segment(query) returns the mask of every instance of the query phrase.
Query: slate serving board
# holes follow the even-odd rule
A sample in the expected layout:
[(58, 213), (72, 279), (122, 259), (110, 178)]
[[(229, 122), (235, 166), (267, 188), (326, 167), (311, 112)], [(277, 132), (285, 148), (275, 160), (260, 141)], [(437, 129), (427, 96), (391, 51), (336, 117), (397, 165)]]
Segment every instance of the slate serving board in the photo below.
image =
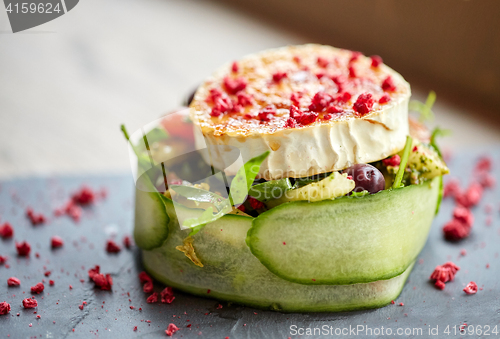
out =
[[(137, 274), (142, 271), (140, 251), (137, 247), (109, 255), (105, 250), (105, 241), (113, 237), (120, 243), (124, 235), (131, 234), (133, 226), (133, 184), (131, 174), (112, 176), (32, 178), (0, 182), (0, 224), (9, 221), (15, 229), (14, 239), (0, 241), (0, 255), (7, 255), (9, 268), (0, 265), (0, 301), (8, 301), (12, 307), (11, 313), (0, 317), (0, 338), (63, 338), (67, 337), (148, 338), (165, 337), (165, 330), (170, 322), (181, 328), (172, 338), (324, 338), (334, 336), (349, 338), (356, 337), (419, 337), (478, 337), (491, 338), (498, 337), (494, 330), (500, 331), (500, 257), (500, 186), (485, 191), (482, 201), (474, 210), (475, 222), (471, 236), (459, 243), (451, 243), (442, 239), (441, 226), (452, 217), (453, 201), (445, 200), (432, 228), (429, 238), (396, 304), (379, 309), (353, 312), (316, 314), (310, 313), (286, 314), (221, 303), (215, 300), (201, 298), (178, 292), (172, 304), (147, 304)], [(81, 221), (76, 223), (68, 217), (54, 217), (52, 211), (63, 204), (83, 183), (96, 189), (103, 187), (108, 191), (107, 198), (84, 210)], [(500, 149), (482, 152), (468, 152), (452, 158), (449, 162), (453, 177), (463, 179), (464, 186), (469, 182), (475, 162), (481, 154), (490, 154), (494, 161), (493, 175), (500, 181)], [(461, 267), (454, 282), (447, 283), (444, 291), (438, 291), (428, 279), (435, 266), (451, 260)], [(114, 283), (112, 291), (96, 290), (88, 279), (87, 270), (98, 263), (102, 271), (113, 275)], [(31, 296), (30, 287), (43, 279), (47, 282), (45, 291), (36, 297), (40, 306), (35, 311), (22, 309), (22, 299)], [(48, 223), (33, 227), (25, 215), (27, 205), (49, 216)], [(33, 247), (29, 258), (17, 258), (13, 240), (27, 240)], [(475, 295), (466, 295), (462, 290), (471, 279), (482, 289)], [(50, 250), (50, 237), (60, 235), (65, 241), (64, 248)], [(8, 289), (6, 279), (12, 275), (22, 280), (21, 287)], [(469, 325), (461, 336), (457, 328), (465, 322)], [(88, 302), (82, 311), (77, 307), (84, 301)], [(155, 290), (159, 292), (164, 287), (156, 282)], [(46, 270), (52, 271), (50, 278), (43, 276)], [(56, 281), (54, 286), (48, 286), (48, 279)], [(459, 254), (463, 248), (468, 252), (465, 256)], [(485, 212), (491, 204), (492, 213)], [(490, 329), (486, 336), (487, 325)]]

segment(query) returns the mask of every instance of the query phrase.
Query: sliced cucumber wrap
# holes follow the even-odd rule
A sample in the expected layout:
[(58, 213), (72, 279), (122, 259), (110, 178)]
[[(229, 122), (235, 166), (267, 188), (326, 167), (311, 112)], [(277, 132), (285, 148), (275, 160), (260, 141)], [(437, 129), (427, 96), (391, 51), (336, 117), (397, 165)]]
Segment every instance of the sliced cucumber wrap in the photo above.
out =
[(158, 192), (147, 192), (137, 189), (136, 190), (135, 217), (134, 237), (135, 242), (141, 249), (150, 250), (161, 246), (168, 236), (168, 231), (169, 217), (166, 211), (164, 200)]
[(302, 202), (294, 202), (286, 203), (261, 214), (254, 220), (246, 240), (251, 251), (263, 265), (276, 275), (291, 282), (314, 285), (336, 285), (366, 283), (400, 276), (412, 264), (425, 244), (436, 209), (441, 188), (440, 184), (441, 176), (419, 185), (413, 185), (398, 189), (382, 191), (378, 193), (357, 198), (345, 197), (331, 201), (323, 201), (314, 203)]
[[(176, 206), (175, 212), (171, 201), (164, 198), (166, 209), (170, 217), (168, 238), (159, 248), (143, 251), (143, 262), (147, 271), (158, 280), (177, 289), (200, 296), (214, 298), (256, 307), (287, 312), (329, 312), (382, 307), (398, 296), (411, 270), (411, 266), (402, 274), (391, 279), (372, 282), (364, 284), (344, 285), (305, 285), (284, 280), (271, 272), (252, 254), (245, 241), (248, 232), (252, 226), (253, 218), (235, 215), (227, 215), (220, 219), (205, 226), (193, 236), (193, 244), (197, 257), (203, 263), (203, 267), (196, 266), (185, 254), (176, 249), (189, 234), (189, 230), (180, 230), (175, 213), (189, 212), (187, 208)], [(190, 210), (191, 216), (194, 210)]]

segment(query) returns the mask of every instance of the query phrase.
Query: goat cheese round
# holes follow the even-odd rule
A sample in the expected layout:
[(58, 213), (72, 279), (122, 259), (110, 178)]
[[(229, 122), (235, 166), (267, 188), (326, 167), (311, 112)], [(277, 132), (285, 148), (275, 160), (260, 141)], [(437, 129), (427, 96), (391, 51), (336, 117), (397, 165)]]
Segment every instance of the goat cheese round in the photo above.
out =
[[(250, 55), (220, 68), (199, 87), (190, 106), (190, 115), (195, 126), (202, 133), (195, 133), (197, 146), (215, 145), (232, 147), (217, 147), (217, 152), (212, 152), (210, 162), (216, 166), (222, 164), (227, 152), (232, 152), (235, 146), (240, 150), (244, 161), (270, 150), (270, 154), (261, 166), (258, 177), (270, 180), (291, 177), (296, 178), (345, 169), (356, 163), (367, 163), (383, 159), (402, 150), (409, 132), (408, 119), (408, 104), (411, 93), (410, 86), (401, 75), (382, 63), (379, 57), (366, 57), (360, 53), (321, 45), (308, 44), (274, 49)], [(237, 166), (228, 166), (226, 174), (236, 174)]]

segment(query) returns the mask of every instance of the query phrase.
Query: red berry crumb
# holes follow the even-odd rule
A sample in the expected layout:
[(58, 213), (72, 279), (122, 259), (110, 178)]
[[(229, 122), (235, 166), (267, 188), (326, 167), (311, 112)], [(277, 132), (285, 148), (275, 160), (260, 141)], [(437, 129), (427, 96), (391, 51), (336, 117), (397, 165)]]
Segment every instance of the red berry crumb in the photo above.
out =
[(402, 302), (398, 304), (400, 305), (398, 306), (404, 306), (404, 303)]
[(293, 105), (298, 106), (300, 106), (300, 100), (302, 97), (302, 93), (300, 92), (294, 92), (296, 93), (292, 93), (290, 99)]
[(377, 55), (374, 55), (370, 57), (371, 61), (371, 67), (377, 68), (378, 67), (383, 63), (383, 61), (381, 57)]
[(467, 294), (473, 294), (477, 293), (478, 289), (478, 287), (476, 283), (472, 281), (462, 290)]
[(10, 277), (7, 281), (9, 287), (15, 287), (20, 285), (21, 283), (21, 282), (18, 278), (14, 277)]
[(248, 106), (253, 104), (253, 98), (251, 95), (244, 93), (238, 93), (237, 95), (237, 99), (238, 105), (240, 105), (243, 107)]
[(31, 293), (35, 293), (39, 294), (39, 293), (43, 292), (44, 288), (44, 284), (41, 282), (38, 283), (34, 286), (31, 287)]
[(329, 63), (328, 59), (327, 59), (323, 57), (318, 57), (317, 60), (318, 67), (319, 66), (323, 68), (326, 68), (329, 64)]
[(167, 336), (171, 336), (180, 329), (175, 325), (176, 324), (170, 323), (168, 326), (167, 330), (165, 330), (165, 332)]
[(453, 213), (453, 217), (458, 220), (460, 221), (469, 227), (473, 227), (472, 226), (474, 222), (474, 217), (471, 211), (467, 208), (463, 207), (459, 205), (454, 209)]
[(49, 284), (50, 286), (54, 286), (54, 280), (49, 280)]
[(11, 309), (11, 308), (10, 304), (4, 301), (5, 302), (0, 302), (0, 315), (5, 315), (9, 313)]
[(284, 127), (287, 128), (293, 128), (297, 127), (297, 123), (295, 119), (290, 117), (290, 118), (287, 119)]
[(239, 70), (239, 66), (237, 62), (235, 62), (237, 61), (233, 62), (231, 66), (231, 70), (233, 73), (237, 73)]
[(441, 290), (444, 290), (445, 288), (445, 283), (439, 280), (435, 282), (435, 287)]
[(272, 75), (272, 77), (274, 82), (278, 83), (282, 81), (282, 80), (288, 76), (286, 72), (277, 72)]
[(123, 244), (125, 248), (130, 249), (132, 246), (132, 240), (130, 236), (126, 235), (123, 239)]
[(153, 286), (154, 288), (152, 281), (151, 281), (144, 283), (143, 289), (144, 293), (151, 293), (153, 290)]
[(137, 326), (134, 326), (133, 329), (133, 331), (137, 331)]
[(0, 254), (0, 265), (3, 265), (7, 260), (7, 256), (1, 256)]
[(333, 100), (332, 96), (324, 92), (320, 91), (315, 94), (311, 101), (311, 105), (309, 106), (309, 110), (316, 112), (320, 112), (324, 110)]
[(392, 92), (396, 90), (396, 87), (393, 80), (391, 76), (388, 76), (388, 77), (384, 79), (381, 86), (384, 91), (387, 91)]
[(88, 270), (88, 274), (90, 279), (93, 279), (95, 275), (100, 273), (100, 267), (101, 266), (97, 265), (95, 267)]
[(374, 100), (371, 93), (362, 93), (357, 99), (353, 106), (354, 110), (362, 115), (369, 113), (373, 106), (374, 102)]
[(82, 186), (77, 192), (73, 194), (72, 199), (75, 203), (82, 205), (87, 205), (91, 204), (95, 201), (96, 197), (94, 191), (90, 188), (86, 186)]
[(492, 161), (491, 157), (481, 157), (476, 164), (475, 169), (477, 171), (491, 171), (492, 167)]
[(23, 305), (24, 308), (29, 309), (37, 307), (38, 305), (37, 301), (33, 298), (27, 298), (22, 301)]
[(161, 302), (164, 303), (168, 303), (168, 304), (172, 303), (175, 298), (174, 294), (173, 296), (173, 291), (172, 287), (166, 287), (161, 293)]
[(355, 69), (353, 66), (349, 66), (348, 69), (349, 73), (349, 77), (354, 78), (358, 77), (357, 76)]
[(385, 159), (382, 161), (385, 166), (390, 166), (395, 167), (400, 165), (401, 159), (399, 155), (397, 154), (389, 158)]
[(16, 242), (15, 246), (19, 256), (28, 256), (31, 250), (31, 248), (30, 244), (25, 241), (21, 243)]
[(451, 262), (448, 262), (442, 265), (438, 265), (433, 272), (430, 277), (431, 280), (441, 281), (441, 282), (445, 283), (454, 279), (455, 275), (460, 269), (458, 266)]
[(310, 113), (304, 113), (297, 121), (302, 125), (308, 125), (314, 123), (318, 118), (318, 114), (313, 112), (308, 112)]
[(33, 210), (32, 208), (28, 207), (26, 211), (26, 214), (30, 221), (31, 221), (32, 225), (36, 225), (44, 223), (46, 220), (45, 216), (42, 214), (36, 214)]
[(0, 226), (0, 237), (4, 238), (2, 239), (7, 239), (12, 237), (13, 235), (13, 229), (10, 223), (7, 222)]
[(475, 183), (471, 183), (465, 192), (461, 194), (456, 197), (456, 202), (461, 205), (465, 207), (472, 207), (478, 204), (482, 196), (483, 192), (483, 188), (479, 183), (473, 182)]
[(63, 243), (64, 245), (63, 239), (58, 236), (53, 236), (51, 239), (51, 247), (54, 248), (58, 248), (63, 246)]
[(158, 294), (159, 293), (155, 292), (149, 296), (146, 301), (148, 303), (156, 303), (158, 300)]
[(330, 113), (335, 114), (342, 113), (343, 111), (343, 110), (334, 104), (330, 104), (327, 109), (327, 112)]
[(150, 276), (144, 271), (141, 271), (138, 276), (140, 280), (141, 283), (143, 284), (148, 282), (152, 282), (152, 280)]
[(264, 207), (264, 203), (250, 196), (247, 197), (249, 198), (247, 198), (252, 209), (256, 210), (260, 209)]
[(387, 103), (391, 101), (391, 97), (387, 94), (385, 94), (379, 99), (378, 103), (380, 104), (384, 104)]
[(234, 79), (229, 77), (225, 77), (223, 80), (226, 91), (230, 94), (236, 94), (236, 93), (245, 89), (247, 85), (246, 81), (242, 78), (238, 78)]
[(450, 179), (444, 186), (444, 191), (443, 196), (446, 197), (451, 197), (455, 198), (457, 196), (461, 194), (461, 192), (460, 183), (458, 179)]
[(108, 240), (106, 243), (106, 251), (109, 253), (117, 253), (121, 251), (121, 249), (119, 245), (115, 242), (112, 240)]
[(104, 275), (105, 274), (95, 274), (92, 279), (97, 287), (98, 287), (102, 290), (111, 290), (113, 283), (112, 277), (108, 274)]

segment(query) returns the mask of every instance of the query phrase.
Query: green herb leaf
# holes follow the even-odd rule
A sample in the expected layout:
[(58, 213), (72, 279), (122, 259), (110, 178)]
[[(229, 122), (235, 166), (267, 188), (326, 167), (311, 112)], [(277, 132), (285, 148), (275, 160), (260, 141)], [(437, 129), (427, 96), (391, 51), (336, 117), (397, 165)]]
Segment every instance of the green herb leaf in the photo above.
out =
[(253, 182), (255, 179), (260, 169), (262, 162), (266, 159), (270, 152), (271, 151), (267, 151), (262, 154), (247, 161), (238, 171), (236, 175), (233, 179), (231, 183), (229, 199), (231, 200), (232, 205), (238, 205), (244, 202)]
[(248, 196), (249, 195), (262, 202), (265, 202), (271, 199), (275, 199), (279, 198), (283, 196), (284, 192), (293, 188), (293, 186), (288, 178), (284, 178), (286, 179), (273, 180), (252, 186), (248, 192)]
[(403, 155), (400, 162), (399, 168), (394, 181), (392, 188), (399, 188), (401, 187), (401, 183), (409, 157), (411, 149), (413, 139), (409, 136), (407, 136), (407, 138), (403, 153)]
[(431, 136), (430, 141), (431, 146), (435, 149), (439, 156), (442, 158), (442, 154), (436, 142), (436, 138), (439, 137), (441, 137), (451, 135), (451, 130), (447, 129), (442, 129), (438, 127), (436, 127), (432, 132)]
[(425, 103), (415, 100), (410, 101), (409, 106), (409, 110), (411, 111), (415, 111), (421, 114), (419, 119), (421, 122), (428, 121), (433, 121), (434, 119), (434, 114), (432, 110), (432, 108), (436, 100), (436, 94), (434, 91), (430, 91), (425, 102)]
[(353, 197), (362, 197), (366, 195), (367, 195), (371, 194), (368, 192), (370, 191), (364, 190), (360, 192), (358, 192), (352, 191), (350, 196)]

